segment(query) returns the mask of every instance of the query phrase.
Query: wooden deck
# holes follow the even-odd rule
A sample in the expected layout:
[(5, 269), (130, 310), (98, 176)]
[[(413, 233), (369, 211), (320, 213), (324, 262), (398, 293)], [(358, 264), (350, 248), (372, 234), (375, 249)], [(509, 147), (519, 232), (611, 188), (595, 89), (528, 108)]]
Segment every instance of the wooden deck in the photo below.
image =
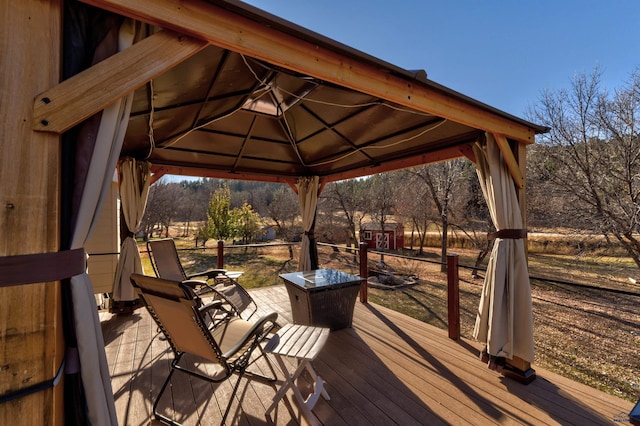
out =
[[(315, 370), (326, 381), (331, 400), (319, 400), (314, 412), (323, 425), (359, 425), (518, 424), (604, 425), (627, 420), (633, 404), (536, 367), (538, 378), (530, 385), (523, 385), (486, 368), (478, 359), (479, 344), (464, 340), (456, 342), (449, 339), (446, 332), (380, 306), (356, 302), (353, 327), (332, 332), (325, 347), (314, 363)], [(127, 317), (100, 313), (120, 425), (159, 424), (153, 418), (151, 406), (166, 376), (172, 356), (166, 343), (158, 338), (157, 329), (144, 308)], [(222, 410), (226, 407), (231, 389), (231, 381), (215, 386), (174, 374), (172, 390), (164, 396), (159, 407), (184, 425), (219, 424)], [(269, 420), (263, 415), (276, 391), (272, 387), (244, 378), (228, 419), (227, 424), (268, 424), (288, 425), (304, 423), (295, 404), (281, 402)], [(251, 291), (260, 306), (279, 312), (279, 324), (291, 321), (289, 300), (284, 285)], [(294, 401), (289, 394), (286, 401)]]

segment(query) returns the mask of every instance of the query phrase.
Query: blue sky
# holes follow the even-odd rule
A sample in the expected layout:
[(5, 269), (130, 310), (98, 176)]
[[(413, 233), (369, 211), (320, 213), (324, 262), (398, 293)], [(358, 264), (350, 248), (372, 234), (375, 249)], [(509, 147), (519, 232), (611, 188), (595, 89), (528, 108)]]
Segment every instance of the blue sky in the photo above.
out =
[(245, 0), (250, 4), (294, 23), (405, 69), (424, 69), (431, 80), (516, 116), (524, 117), (528, 106), (535, 104), (544, 89), (556, 90), (569, 87), (571, 77), (577, 73), (589, 73), (597, 66), (603, 71), (603, 85), (610, 90), (621, 87), (634, 69), (640, 65), (640, 1), (636, 0), (509, 0), (464, 0), (460, 1), (390, 0)]

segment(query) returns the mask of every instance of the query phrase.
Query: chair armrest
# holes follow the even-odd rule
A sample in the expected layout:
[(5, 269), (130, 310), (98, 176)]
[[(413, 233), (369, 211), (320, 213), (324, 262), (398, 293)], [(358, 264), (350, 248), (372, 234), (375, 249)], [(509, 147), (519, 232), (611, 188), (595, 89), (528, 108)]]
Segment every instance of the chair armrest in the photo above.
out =
[(222, 309), (224, 302), (225, 301), (219, 300), (215, 300), (211, 302), (203, 305), (198, 308), (199, 312), (204, 313), (205, 313), (212, 309), (218, 309), (216, 310)]
[(206, 276), (207, 280), (215, 278), (219, 276), (219, 275), (223, 275), (228, 271), (225, 269), (211, 269), (204, 271), (193, 274), (187, 276), (188, 279), (192, 279), (198, 277), (202, 277)]
[[(199, 307), (198, 311), (210, 330), (214, 329), (224, 322), (231, 320), (234, 316), (234, 311), (226, 307), (227, 305), (225, 301), (218, 299)], [(207, 323), (207, 319), (211, 321), (211, 324)]]
[[(261, 317), (258, 321), (254, 323), (250, 330), (231, 348), (225, 352), (222, 356), (227, 359), (231, 358), (234, 355), (240, 350), (244, 348), (247, 343), (253, 338), (262, 334), (266, 335), (276, 324), (276, 322), (278, 315), (276, 312), (272, 312)], [(266, 326), (270, 322), (272, 326)], [(266, 332), (263, 331), (267, 328)]]
[(183, 281), (182, 282), (182, 283), (195, 290), (196, 286), (208, 286), (207, 282), (203, 280), (188, 279)]
[(202, 296), (214, 292), (217, 294), (220, 294), (208, 282), (203, 280), (188, 279), (181, 282), (191, 289), (196, 296)]

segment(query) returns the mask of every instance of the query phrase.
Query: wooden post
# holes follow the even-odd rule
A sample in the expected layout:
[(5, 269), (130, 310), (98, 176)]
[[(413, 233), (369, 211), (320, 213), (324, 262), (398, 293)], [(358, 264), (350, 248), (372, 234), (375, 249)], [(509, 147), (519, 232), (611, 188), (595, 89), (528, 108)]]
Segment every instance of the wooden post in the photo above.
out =
[(219, 269), (223, 269), (224, 267), (224, 241), (222, 240), (218, 240), (217, 245), (217, 268)]
[[(0, 256), (56, 252), (60, 250), (60, 136), (53, 134), (33, 131), (33, 99), (40, 93), (59, 83), (61, 76), (62, 17), (63, 11), (61, 0), (26, 0), (4, 2), (0, 8), (0, 149)], [(64, 353), (60, 282), (50, 282), (0, 288), (0, 395), (6, 395), (54, 378), (62, 364)], [(43, 425), (63, 425), (63, 380), (58, 385), (0, 404), (0, 424), (25, 423)]]
[(458, 261), (459, 259), (457, 254), (448, 254), (446, 263), (448, 288), (448, 331), (450, 339), (457, 340), (460, 338), (460, 320), (459, 297), (459, 272)]
[(368, 274), (368, 251), (367, 253), (368, 245), (366, 242), (360, 242), (359, 247), (360, 271), (359, 275), (363, 280), (361, 284), (360, 293), (360, 299), (361, 303), (368, 303), (368, 288), (367, 284)]

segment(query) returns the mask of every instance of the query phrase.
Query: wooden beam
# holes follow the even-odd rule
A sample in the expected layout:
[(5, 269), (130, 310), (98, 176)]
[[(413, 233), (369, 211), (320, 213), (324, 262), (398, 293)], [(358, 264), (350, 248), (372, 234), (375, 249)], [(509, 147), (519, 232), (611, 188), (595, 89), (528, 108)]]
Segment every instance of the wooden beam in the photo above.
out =
[(375, 166), (369, 166), (321, 177), (321, 182), (328, 182), (354, 178), (403, 169), (409, 168), (426, 164), (430, 164), (449, 160), (462, 157), (467, 155), (470, 148), (470, 144), (463, 144), (465, 145), (454, 146), (404, 159), (388, 162)]
[[(449, 160), (454, 158), (467, 157), (472, 150), (469, 144), (463, 144), (400, 160), (392, 161), (375, 166), (370, 166), (320, 177), (319, 185), (323, 186), (329, 182), (366, 176), (373, 174), (386, 172)], [(154, 164), (151, 169), (152, 173), (163, 175), (169, 174), (173, 175), (227, 179), (283, 183), (295, 188), (298, 176), (278, 176), (244, 172), (232, 172), (228, 171), (185, 166), (175, 166), (160, 164)]]
[(506, 136), (502, 134), (498, 134), (494, 133), (493, 135), (496, 142), (500, 150), (503, 155), (504, 160), (516, 185), (520, 189), (524, 188), (525, 181), (519, 165), (510, 146)]
[(161, 164), (156, 164), (151, 166), (151, 172), (155, 174), (157, 173), (185, 176), (189, 176), (201, 178), (210, 178), (229, 179), (276, 183), (291, 184), (295, 185), (297, 181), (298, 177), (277, 176), (255, 173), (239, 173), (222, 170), (208, 169), (196, 167), (182, 166), (173, 166)]
[(152, 185), (161, 179), (167, 173), (166, 169), (162, 168), (161, 168), (154, 172), (153, 172), (150, 178), (150, 185)]
[(320, 197), (327, 183), (326, 181), (319, 181), (318, 191), (317, 192), (317, 196)]
[(127, 0), (81, 0), (86, 3), (126, 16), (206, 40), (212, 44), (297, 72), (396, 103), (403, 106), (438, 116), (482, 130), (503, 134), (513, 139), (526, 143), (533, 143), (535, 130), (490, 111), (462, 98), (453, 96), (434, 85), (430, 85), (391, 74), (375, 65), (309, 42), (236, 14), (219, 6), (200, 0), (138, 0), (134, 2)]
[[(3, 2), (0, 8), (0, 158), (0, 256), (55, 252), (60, 249), (60, 137), (54, 134), (32, 132), (33, 100), (38, 93), (60, 81), (63, 7), (61, 0), (23, 0)], [(63, 362), (65, 349), (62, 325), (62, 311), (60, 282), (51, 282), (0, 288), (0, 395), (4, 396), (54, 378)], [(64, 380), (57, 385), (0, 404), (0, 423), (5, 425), (21, 423), (44, 425), (63, 425)]]
[(460, 150), (461, 154), (471, 161), (472, 163), (476, 164), (477, 162), (473, 148), (471, 144), (466, 144), (468, 145), (460, 146)]
[[(517, 161), (520, 172), (523, 178), (523, 186), (516, 190), (522, 219), (523, 229), (528, 229), (527, 208), (526, 174), (526, 146), (522, 144), (518, 144), (518, 148), (514, 157)], [(529, 372), (529, 375), (535, 374), (531, 368), (531, 363), (520, 358), (514, 356), (513, 360), (508, 362), (522, 372)], [(528, 239), (524, 238), (525, 254), (527, 258), (527, 265), (528, 263)]]
[(206, 47), (207, 43), (201, 40), (193, 39), (171, 31), (160, 31), (124, 50), (36, 96), (33, 106), (33, 130), (61, 133), (101, 110), (114, 101), (130, 93)]
[[(518, 199), (520, 208), (523, 226), (523, 229), (527, 229), (528, 225), (527, 205), (526, 170), (527, 163), (526, 160), (526, 152), (527, 146), (523, 144), (518, 144), (515, 156), (523, 181), (524, 185), (517, 190)], [(525, 248), (528, 257), (528, 239), (525, 237)]]

